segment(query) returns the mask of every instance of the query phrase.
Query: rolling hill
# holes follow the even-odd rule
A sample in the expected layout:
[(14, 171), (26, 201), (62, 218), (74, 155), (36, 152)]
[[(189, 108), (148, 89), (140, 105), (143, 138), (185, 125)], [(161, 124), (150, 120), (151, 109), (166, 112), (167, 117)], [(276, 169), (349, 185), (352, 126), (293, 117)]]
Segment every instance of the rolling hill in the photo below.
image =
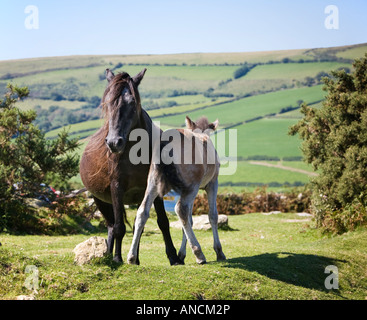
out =
[[(23, 108), (37, 108), (39, 126), (46, 131), (46, 136), (52, 140), (65, 126), (73, 137), (79, 137), (83, 142), (81, 152), (88, 137), (101, 126), (99, 103), (106, 85), (104, 70), (109, 68), (116, 72), (125, 71), (133, 75), (143, 68), (149, 69), (139, 89), (142, 99), (142, 104), (154, 121), (159, 122), (163, 129), (183, 126), (186, 114), (194, 119), (204, 115), (212, 121), (218, 118), (220, 123), (220, 129), (237, 130), (237, 154), (238, 158), (236, 175), (219, 177), (220, 184), (223, 189), (250, 187), (266, 184), (278, 188), (303, 185), (308, 182), (312, 169), (301, 161), (300, 139), (287, 135), (288, 128), (300, 119), (299, 107), (302, 102), (319, 106), (326, 94), (322, 89), (322, 77), (329, 74), (331, 70), (344, 69), (352, 71), (352, 63), (355, 58), (362, 57), (367, 51), (367, 43), (358, 45), (329, 48), (240, 53), (205, 53), (158, 55), (72, 56), (0, 61), (0, 94), (4, 93), (8, 82), (30, 87), (30, 98), (18, 104)], [(247, 70), (239, 76), (237, 71), (242, 68)]]

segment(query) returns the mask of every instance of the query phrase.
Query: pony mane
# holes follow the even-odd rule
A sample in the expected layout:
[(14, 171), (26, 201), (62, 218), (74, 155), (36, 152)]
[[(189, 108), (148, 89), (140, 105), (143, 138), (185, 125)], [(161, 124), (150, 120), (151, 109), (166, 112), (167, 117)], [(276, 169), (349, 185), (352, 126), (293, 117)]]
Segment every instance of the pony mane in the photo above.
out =
[[(107, 122), (111, 116), (108, 111), (108, 104), (112, 104), (114, 107), (114, 109), (118, 108), (118, 102), (122, 91), (124, 87), (128, 85), (133, 96), (136, 102), (137, 107), (141, 112), (141, 102), (139, 93), (132, 79), (128, 73), (124, 72), (116, 74), (110, 82), (104, 93), (101, 104), (102, 106), (102, 114)], [(106, 101), (106, 98), (110, 93), (111, 97), (109, 101)]]
[[(129, 74), (125, 72), (123, 72), (115, 75), (113, 79), (109, 83), (103, 95), (100, 107), (102, 107), (102, 116), (105, 121), (101, 128), (101, 132), (93, 136), (95, 143), (93, 150), (102, 150), (100, 157), (105, 159), (105, 162), (109, 160), (111, 154), (105, 146), (105, 140), (108, 134), (109, 126), (109, 121), (110, 117), (113, 117), (115, 113), (113, 111), (118, 109), (119, 105), (119, 101), (122, 91), (125, 86), (129, 86), (131, 92), (135, 100), (137, 109), (141, 114), (141, 103), (140, 96), (138, 90)], [(112, 112), (109, 112), (108, 104), (112, 104), (113, 108)], [(111, 98), (107, 101), (107, 97), (110, 93)]]

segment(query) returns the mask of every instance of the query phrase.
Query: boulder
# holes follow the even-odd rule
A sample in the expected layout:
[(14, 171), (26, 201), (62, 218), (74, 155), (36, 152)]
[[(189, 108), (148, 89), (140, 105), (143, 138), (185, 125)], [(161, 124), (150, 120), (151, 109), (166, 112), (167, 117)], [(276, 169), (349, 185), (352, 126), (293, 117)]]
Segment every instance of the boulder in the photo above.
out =
[(74, 262), (79, 265), (85, 264), (91, 261), (92, 259), (105, 256), (107, 253), (107, 240), (101, 237), (94, 236), (79, 244), (75, 247), (73, 251), (75, 255)]
[[(196, 230), (210, 230), (211, 228), (208, 215), (201, 215), (199, 216), (193, 216), (193, 229)], [(228, 216), (226, 215), (218, 215), (218, 228), (229, 225), (228, 224)], [(182, 224), (181, 224), (180, 220), (170, 223), (171, 228), (172, 227), (179, 228), (182, 228)]]

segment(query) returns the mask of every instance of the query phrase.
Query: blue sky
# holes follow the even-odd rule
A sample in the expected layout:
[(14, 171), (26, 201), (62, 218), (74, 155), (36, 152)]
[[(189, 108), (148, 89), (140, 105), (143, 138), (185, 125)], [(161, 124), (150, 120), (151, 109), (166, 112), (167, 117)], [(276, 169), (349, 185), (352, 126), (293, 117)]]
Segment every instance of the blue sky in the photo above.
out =
[[(0, 60), (52, 56), (95, 54), (154, 54), (200, 52), (231, 52), (277, 50), (337, 46), (367, 42), (367, 0), (299, 0), (295, 1), (283, 0), (258, 0), (254, 1), (240, 0), (187, 0), (183, 1), (169, 0), (97, 0), (62, 0), (0, 0), (0, 30), (1, 34), (0, 53)], [(324, 23), (326, 18), (325, 7), (332, 4), (339, 8), (339, 29), (326, 29)], [(25, 27), (25, 19), (30, 15), (23, 11), (29, 4), (38, 7), (39, 28), (30, 30)]]

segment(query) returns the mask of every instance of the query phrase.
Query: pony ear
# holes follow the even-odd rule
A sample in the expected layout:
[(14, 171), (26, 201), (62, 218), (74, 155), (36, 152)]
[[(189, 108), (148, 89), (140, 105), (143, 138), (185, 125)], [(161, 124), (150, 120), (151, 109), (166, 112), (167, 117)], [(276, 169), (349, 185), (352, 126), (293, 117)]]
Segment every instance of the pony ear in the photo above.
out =
[(137, 87), (138, 87), (141, 81), (142, 80), (147, 69), (145, 68), (135, 76), (132, 79), (136, 86)]
[(196, 127), (195, 122), (193, 122), (187, 115), (185, 121), (185, 122), (188, 129), (194, 130)]
[(105, 72), (107, 81), (110, 82), (115, 76), (113, 72), (109, 69), (105, 69), (107, 70)]
[(217, 118), (217, 120), (210, 124), (209, 127), (211, 129), (214, 131), (216, 130), (219, 124), (219, 120)]

